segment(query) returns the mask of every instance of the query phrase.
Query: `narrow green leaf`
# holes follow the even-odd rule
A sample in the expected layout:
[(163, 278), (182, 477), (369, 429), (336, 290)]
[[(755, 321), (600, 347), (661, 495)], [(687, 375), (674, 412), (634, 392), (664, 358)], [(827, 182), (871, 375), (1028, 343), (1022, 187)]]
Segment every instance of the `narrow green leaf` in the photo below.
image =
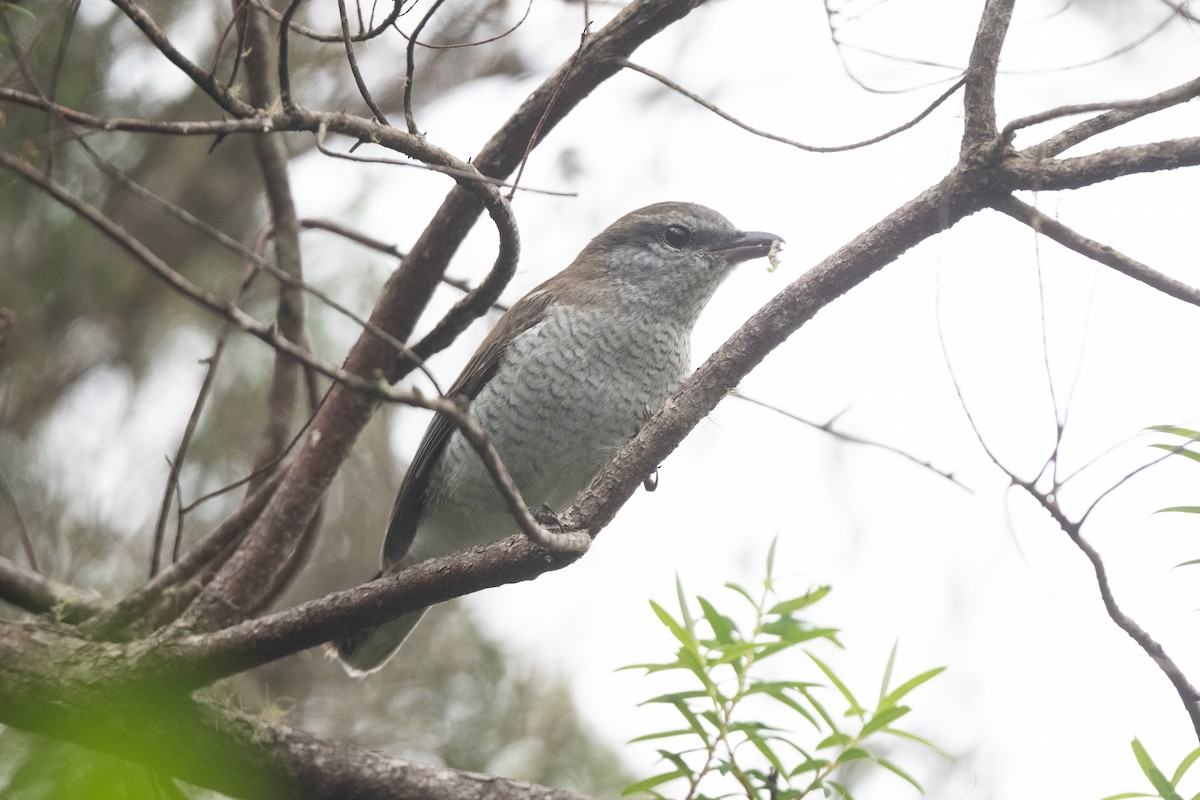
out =
[(776, 551), (776, 547), (778, 543), (778, 536), (776, 535), (772, 540), (768, 551), (766, 567), (766, 572), (767, 580), (770, 581), (775, 574), (774, 567), (774, 563)]
[(835, 732), (839, 731), (838, 726), (832, 717), (818, 700), (806, 688), (800, 690), (801, 694), (805, 697), (826, 723), (831, 730)]
[(890, 652), (885, 668), (881, 683), (878, 708), (882, 709), (884, 706), (884, 699), (887, 695), (893, 671), (896, 656), (898, 648), (898, 639), (896, 639)]
[(1128, 792), (1107, 796), (1101, 800), (1131, 800), (1134, 798), (1156, 798), (1159, 796), (1141, 792)]
[(1150, 447), (1169, 451), (1175, 454), (1189, 458), (1196, 461), (1200, 462), (1200, 453), (1193, 450), (1186, 449), (1181, 445), (1153, 444)]
[(945, 667), (938, 667), (926, 671), (906, 681), (885, 697), (880, 702), (880, 708), (885, 708), (893, 705), (900, 699), (921, 685), (945, 671)]
[(825, 663), (811, 652), (805, 651), (809, 657), (825, 674), (851, 706), (847, 713), (851, 713), (858, 716), (863, 716), (866, 712), (860, 705), (848, 688)]
[(875, 760), (879, 765), (892, 772), (910, 784), (920, 792), (924, 793), (923, 787), (910, 775), (893, 762), (883, 758), (876, 758)]
[(1154, 763), (1148, 753), (1136, 737), (1131, 745), (1139, 765), (1151, 784), (1164, 800), (1183, 800), (1172, 785)]
[(771, 607), (767, 613), (778, 615), (791, 613), (810, 606), (818, 602), (830, 593), (833, 587), (825, 585), (812, 590), (801, 596), (782, 601)]
[(686, 778), (690, 777), (687, 773), (677, 770), (660, 774), (629, 785), (622, 790), (621, 796), (627, 796), (641, 792), (647, 791), (662, 784), (678, 778)]
[(1173, 507), (1168, 507), (1156, 510), (1154, 513), (1166, 513), (1170, 512), (1181, 513), (1200, 514), (1200, 506), (1175, 506)]
[(1188, 439), (1200, 439), (1200, 431), (1192, 430), (1176, 426), (1168, 425), (1155, 425), (1142, 429), (1149, 431), (1155, 431), (1175, 435)]
[(698, 646), (695, 638), (689, 630), (677, 621), (661, 606), (657, 602), (650, 600), (650, 604), (654, 612), (660, 621), (671, 631), (672, 635), (683, 644), (690, 649), (695, 650)]
[(852, 761), (867, 759), (871, 758), (870, 753), (865, 749), (858, 747), (853, 747), (845, 750), (839, 754), (835, 761), (837, 765), (848, 763)]
[(830, 766), (831, 762), (826, 759), (808, 759), (793, 769), (788, 775), (789, 778), (808, 772), (818, 772)]
[(765, 740), (754, 731), (744, 731), (745, 735), (747, 739), (771, 764), (779, 774), (785, 774), (786, 770), (781, 761), (769, 746)]
[(1200, 746), (1189, 753), (1180, 763), (1176, 769), (1171, 779), (1172, 785), (1177, 786), (1185, 774), (1200, 756)]
[(1200, 559), (1194, 559), (1187, 561), (1174, 565), (1173, 569), (1181, 567), (1193, 565), (1200, 564)]
[(830, 735), (817, 744), (817, 750), (833, 747), (843, 747), (853, 741), (853, 738), (847, 734), (838, 732)]
[(891, 706), (880, 711), (871, 717), (863, 727), (859, 734), (860, 737), (865, 737), (888, 726), (892, 722), (909, 713), (910, 709), (908, 706)]
[(737, 629), (736, 624), (728, 617), (719, 613), (716, 609), (708, 600), (701, 596), (697, 596), (697, 600), (707, 621), (712, 629), (717, 642), (724, 644), (733, 644), (736, 640), (733, 634)]
[(730, 589), (737, 593), (746, 599), (753, 607), (758, 608), (758, 601), (744, 588), (738, 584), (730, 582), (724, 584), (726, 588)]
[(677, 597), (684, 625), (689, 632), (694, 632), (695, 628), (694, 621), (691, 617), (689, 608), (680, 577), (676, 573), (676, 587)]
[(827, 780), (824, 785), (832, 788), (838, 793), (835, 795), (826, 795), (837, 798), (837, 800), (853, 800), (853, 797), (847, 788), (841, 784), (831, 780)]
[(693, 731), (689, 729), (677, 729), (679, 730), (666, 731), (647, 734), (628, 740), (627, 744), (630, 744), (660, 739), (686, 735), (692, 735)]
[(781, 687), (770, 687), (762, 690), (762, 692), (767, 694), (778, 702), (788, 707), (805, 718), (816, 730), (820, 731), (820, 726), (812, 714), (793, 698), (789, 697)]

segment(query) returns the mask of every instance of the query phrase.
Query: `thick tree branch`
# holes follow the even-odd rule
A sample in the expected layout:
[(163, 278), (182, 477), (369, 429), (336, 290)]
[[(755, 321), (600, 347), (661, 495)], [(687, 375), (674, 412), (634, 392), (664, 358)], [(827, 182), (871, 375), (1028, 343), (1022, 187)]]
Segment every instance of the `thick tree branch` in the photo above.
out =
[(332, 741), (207, 702), (140, 691), (120, 691), (92, 678), (119, 663), (106, 652), (43, 628), (0, 622), (0, 722), (109, 753), (224, 793), (245, 798), (327, 800), (405, 798), (432, 800), (584, 800), (575, 793), (484, 775), (386, 757), (378, 753)]
[(996, 82), (1000, 53), (1006, 37), (1015, 0), (987, 0), (969, 58), (964, 95), (964, 129), (961, 152), (964, 159), (982, 148), (989, 151), (997, 136), (995, 98)]
[(1005, 166), (1006, 177), (1001, 180), (1008, 188), (1041, 191), (1076, 189), (1124, 176), (1200, 165), (1200, 136), (1135, 145), (1117, 147), (1080, 157), (1061, 159), (1044, 159), (1022, 154), (1007, 160)]
[(73, 623), (97, 613), (104, 605), (103, 601), (97, 596), (51, 579), (31, 570), (27, 569), (0, 555), (0, 599), (34, 614), (52, 614), (55, 618), (68, 623)]

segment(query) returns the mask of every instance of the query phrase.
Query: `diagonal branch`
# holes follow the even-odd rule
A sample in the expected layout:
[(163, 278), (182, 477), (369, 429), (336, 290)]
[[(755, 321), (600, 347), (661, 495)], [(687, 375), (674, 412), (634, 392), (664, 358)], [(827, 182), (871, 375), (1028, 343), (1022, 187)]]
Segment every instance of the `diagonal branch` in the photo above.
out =
[(1169, 296), (1194, 305), (1200, 305), (1200, 290), (1162, 273), (1108, 246), (1084, 236), (1033, 207), (1011, 196), (1006, 196), (993, 204), (994, 208), (1027, 225), (1066, 247), (1090, 259), (1107, 266)]
[(24, 568), (0, 555), (0, 599), (34, 614), (51, 614), (61, 621), (72, 623), (93, 615), (105, 606), (97, 596), (46, 577), (32, 570)]

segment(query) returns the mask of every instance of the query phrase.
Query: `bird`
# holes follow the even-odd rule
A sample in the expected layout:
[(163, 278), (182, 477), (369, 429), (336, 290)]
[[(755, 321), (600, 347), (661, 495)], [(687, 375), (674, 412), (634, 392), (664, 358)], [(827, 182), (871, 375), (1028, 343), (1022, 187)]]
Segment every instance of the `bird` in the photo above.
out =
[[(627, 213), (593, 238), (567, 267), (532, 290), (502, 315), (445, 395), (466, 400), (471, 418), (486, 431), (526, 502), (551, 512), (560, 511), (620, 449), (679, 386), (690, 370), (690, 337), (698, 318), (717, 288), (738, 263), (774, 254), (783, 239), (773, 233), (740, 230), (715, 210), (690, 202), (661, 202)], [(379, 577), (435, 557), (502, 538), (518, 530), (481, 459), (448, 418), (437, 414), (426, 431), (396, 496), (383, 546)], [(335, 643), (336, 653), (349, 673), (360, 677), (384, 666), (425, 613), (418, 610), (375, 627), (352, 632)]]

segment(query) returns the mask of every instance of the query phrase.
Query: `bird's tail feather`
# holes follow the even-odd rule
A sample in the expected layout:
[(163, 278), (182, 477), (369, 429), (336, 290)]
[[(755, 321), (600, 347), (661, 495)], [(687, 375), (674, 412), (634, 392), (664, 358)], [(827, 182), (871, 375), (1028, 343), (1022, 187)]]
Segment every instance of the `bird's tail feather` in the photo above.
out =
[(335, 642), (336, 653), (346, 671), (352, 676), (361, 677), (380, 669), (395, 653), (424, 615), (424, 610), (400, 617), (378, 626), (357, 631)]

